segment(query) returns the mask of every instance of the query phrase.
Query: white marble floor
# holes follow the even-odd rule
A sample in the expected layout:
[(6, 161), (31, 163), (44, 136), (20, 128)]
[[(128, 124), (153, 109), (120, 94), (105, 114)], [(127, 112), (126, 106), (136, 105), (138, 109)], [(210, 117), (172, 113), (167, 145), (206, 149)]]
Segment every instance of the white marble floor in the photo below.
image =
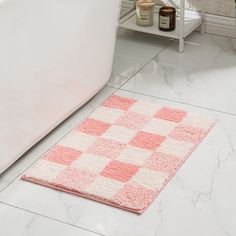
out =
[[(175, 235), (188, 236), (236, 236), (236, 106), (236, 47), (232, 39), (208, 34), (204, 35), (193, 33), (187, 40), (186, 51), (181, 56), (177, 51), (178, 44), (174, 41), (133, 32), (119, 31), (112, 77), (107, 86), (85, 106), (74, 114), (25, 155), (0, 177), (0, 236), (40, 235), (49, 236), (49, 235), (68, 236), (78, 235), (85, 236), (96, 235), (119, 236), (171, 236)], [(149, 208), (145, 213), (140, 216), (102, 204), (19, 180), (22, 173), (55, 143), (79, 122), (97, 107), (104, 99), (115, 93), (124, 96), (143, 99), (160, 104), (183, 109), (213, 116), (218, 120), (217, 125)]]

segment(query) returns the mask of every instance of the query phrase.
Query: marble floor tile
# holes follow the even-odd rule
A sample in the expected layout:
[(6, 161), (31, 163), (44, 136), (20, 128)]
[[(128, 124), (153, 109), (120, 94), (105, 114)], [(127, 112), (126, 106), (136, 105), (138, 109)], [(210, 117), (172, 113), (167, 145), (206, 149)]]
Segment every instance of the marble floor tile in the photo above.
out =
[(232, 39), (208, 34), (202, 35), (198, 33), (193, 33), (187, 40), (185, 51), (182, 55), (177, 52), (178, 42), (172, 44), (146, 66), (143, 70), (138, 73), (121, 88), (123, 89), (154, 96), (203, 107), (220, 111), (236, 114), (235, 96), (236, 92), (236, 53), (235, 44)]
[(12, 207), (0, 203), (0, 235), (5, 236), (47, 236), (51, 235), (64, 236), (99, 236), (99, 234), (87, 231), (83, 229), (76, 227), (50, 219), (25, 211)]
[(153, 58), (172, 42), (172, 40), (161, 37), (157, 37), (141, 33), (123, 30), (121, 28), (118, 32), (117, 42), (116, 47), (113, 65), (113, 69), (110, 81), (109, 80), (108, 85), (114, 87), (118, 88), (122, 85)]
[(9, 204), (18, 207), (52, 218), (77, 226), (81, 227), (109, 236), (122, 236), (126, 235), (139, 236), (169, 236), (176, 235), (207, 236), (212, 235), (217, 236), (232, 235), (236, 235), (236, 228), (235, 224), (236, 214), (236, 193), (235, 189), (236, 169), (236, 116), (225, 114), (178, 103), (125, 91), (118, 91), (117, 94), (123, 96), (141, 99), (154, 102), (164, 106), (174, 107), (211, 116), (218, 119), (217, 124), (207, 137), (194, 152), (177, 174), (160, 194), (149, 208), (141, 216), (118, 209), (86, 199), (23, 181), (18, 178), (10, 185), (0, 193), (0, 202)]
[[(11, 182), (9, 178), (7, 178), (9, 177), (4, 174), (3, 174), (1, 175), (0, 176), (0, 191), (5, 187)], [(13, 177), (13, 180), (18, 176), (17, 174), (14, 179)]]
[(39, 143), (26, 153), (12, 166), (6, 171), (0, 175), (0, 191), (6, 187), (10, 183), (19, 175), (29, 166), (42, 155), (54, 144), (66, 134), (70, 130), (90, 113), (103, 101), (113, 93), (116, 89), (106, 87), (102, 90), (91, 100), (80, 109), (70, 116), (66, 121), (62, 123)]

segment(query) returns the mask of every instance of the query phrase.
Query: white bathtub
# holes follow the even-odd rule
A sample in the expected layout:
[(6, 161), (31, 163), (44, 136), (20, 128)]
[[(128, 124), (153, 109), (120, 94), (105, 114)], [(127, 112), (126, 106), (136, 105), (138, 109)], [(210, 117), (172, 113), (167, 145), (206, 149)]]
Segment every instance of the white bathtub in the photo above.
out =
[(120, 4), (120, 0), (0, 0), (0, 174), (24, 153), (67, 117), (98, 92), (105, 84), (110, 76)]

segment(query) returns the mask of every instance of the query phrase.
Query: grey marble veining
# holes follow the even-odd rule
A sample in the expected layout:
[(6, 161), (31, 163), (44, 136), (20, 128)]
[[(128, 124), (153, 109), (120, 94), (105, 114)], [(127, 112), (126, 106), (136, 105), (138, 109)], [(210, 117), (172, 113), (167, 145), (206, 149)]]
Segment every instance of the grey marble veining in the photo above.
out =
[(112, 75), (107, 85), (117, 88), (121, 87), (124, 83), (140, 70), (158, 54), (173, 41), (162, 37), (155, 37), (141, 33), (137, 32), (127, 31), (120, 29), (118, 32), (118, 38), (116, 46), (115, 54), (114, 58)]
[(1, 232), (1, 236), (40, 236), (44, 235), (47, 236), (52, 235), (63, 236), (67, 235), (68, 236), (97, 236), (101, 235), (93, 232), (90, 232), (86, 230), (56, 221), (55, 220), (46, 218), (42, 216), (25, 211), (1, 204), (0, 205), (0, 218), (1, 226), (0, 224)]
[(171, 100), (212, 109), (224, 112), (236, 114), (235, 93), (236, 95), (236, 82), (235, 78), (236, 70), (236, 53), (232, 39), (208, 34), (200, 35), (194, 32), (187, 40), (185, 54), (176, 53), (177, 42), (172, 44), (145, 67), (141, 72), (136, 75), (121, 88), (123, 89), (159, 97)]
[[(173, 179), (157, 198), (144, 214), (140, 216), (102, 204), (33, 184), (17, 179), (10, 186), (0, 193), (0, 201), (9, 204), (71, 224), (91, 230), (105, 235), (118, 236), (128, 235), (141, 236), (145, 235), (150, 236), (191, 235), (196, 236), (201, 235), (206, 236), (211, 235), (220, 236), (227, 235), (232, 235), (236, 234), (236, 229), (234, 220), (236, 217), (236, 204), (234, 199), (236, 198), (235, 186), (236, 172), (236, 126), (235, 128), (236, 117), (195, 107), (142, 95), (135, 93), (123, 91), (117, 91), (118, 95), (140, 99), (155, 102), (163, 106), (175, 107), (213, 117), (218, 119), (216, 126), (207, 137), (195, 151)], [(34, 196), (40, 196), (38, 199)]]
[[(15, 236), (24, 235), (28, 236), (37, 235), (89, 235), (93, 234), (86, 231), (81, 231), (80, 227), (108, 236), (171, 236), (175, 235), (192, 236), (232, 236), (236, 235), (235, 221), (236, 217), (236, 181), (236, 129), (235, 80), (236, 68), (235, 42), (228, 38), (194, 33), (187, 41), (185, 54), (181, 55), (177, 53), (175, 42), (166, 49), (133, 77), (129, 80), (151, 57), (158, 54), (168, 42), (155, 41), (152, 37), (143, 43), (134, 35), (119, 38), (116, 56), (118, 61), (114, 63), (113, 75), (118, 75), (124, 73), (124, 79), (118, 76), (111, 86), (118, 87), (127, 82), (116, 94), (123, 96), (155, 102), (163, 106), (175, 107), (213, 117), (217, 119), (217, 124), (186, 162), (149, 208), (140, 216), (102, 204), (20, 180), (21, 173), (26, 169), (76, 124), (95, 108), (107, 97), (117, 90), (107, 87), (93, 99), (84, 108), (62, 124), (57, 130), (46, 138), (29, 154), (18, 162), (0, 178), (0, 230), (8, 235)], [(10, 207), (4, 204), (9, 204), (22, 210)], [(16, 227), (12, 227), (12, 221), (16, 222)], [(137, 53), (134, 49), (140, 46)], [(151, 45), (144, 45), (151, 41)], [(157, 48), (152, 46), (157, 44)]]

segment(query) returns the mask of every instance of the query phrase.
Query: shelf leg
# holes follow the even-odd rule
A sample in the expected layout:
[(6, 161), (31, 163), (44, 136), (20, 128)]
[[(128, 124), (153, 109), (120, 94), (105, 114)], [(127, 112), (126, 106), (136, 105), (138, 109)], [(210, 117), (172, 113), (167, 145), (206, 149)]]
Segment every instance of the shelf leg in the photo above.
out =
[(201, 34), (205, 34), (206, 26), (205, 21), (201, 24), (201, 28), (200, 32)]
[(179, 52), (182, 53), (184, 52), (184, 38), (180, 38), (179, 41)]
[(200, 0), (202, 1), (201, 6), (201, 11), (202, 21), (201, 30), (201, 34), (204, 34), (206, 30), (206, 19), (205, 21), (206, 15), (206, 0)]
[(180, 35), (179, 44), (179, 52), (182, 53), (184, 52), (184, 36), (185, 28), (184, 30), (185, 26), (185, 0), (180, 0), (180, 33), (179, 37)]

